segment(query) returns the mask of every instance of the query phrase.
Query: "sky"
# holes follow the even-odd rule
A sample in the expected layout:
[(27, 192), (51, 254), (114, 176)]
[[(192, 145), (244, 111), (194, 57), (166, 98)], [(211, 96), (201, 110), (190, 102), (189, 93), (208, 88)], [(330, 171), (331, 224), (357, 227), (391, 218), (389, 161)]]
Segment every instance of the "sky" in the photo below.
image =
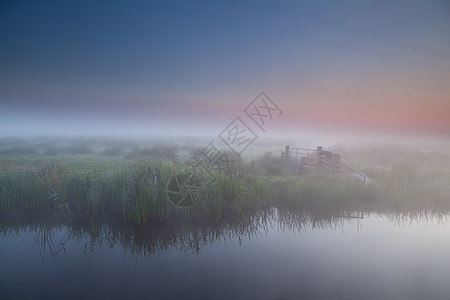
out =
[[(0, 135), (23, 134), (68, 135), (217, 135), (238, 116), (259, 135), (299, 134), (303, 131), (346, 132), (400, 132), (430, 134), (450, 134), (450, 1), (444, 1), (216, 1), (197, 0), (193, 1), (1, 1), (0, 9)], [(262, 131), (244, 110), (263, 91), (281, 110)]]

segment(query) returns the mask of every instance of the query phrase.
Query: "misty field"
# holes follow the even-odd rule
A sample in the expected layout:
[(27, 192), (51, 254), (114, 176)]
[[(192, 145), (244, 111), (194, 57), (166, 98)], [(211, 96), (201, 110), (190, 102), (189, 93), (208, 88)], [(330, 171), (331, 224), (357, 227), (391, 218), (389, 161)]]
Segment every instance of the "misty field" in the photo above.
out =
[(39, 145), (12, 145), (3, 141), (4, 145), (0, 152), (0, 208), (1, 214), (57, 214), (70, 221), (77, 217), (107, 215), (130, 223), (139, 225), (177, 219), (200, 219), (215, 220), (237, 218), (248, 218), (259, 211), (274, 208), (330, 214), (359, 211), (368, 212), (442, 211), (447, 212), (450, 208), (450, 154), (380, 147), (362, 147), (349, 150), (336, 148), (344, 157), (352, 158), (351, 163), (375, 180), (376, 184), (364, 184), (352, 177), (324, 172), (318, 172), (300, 176), (281, 171), (279, 154), (273, 152), (245, 159), (235, 159), (235, 164), (227, 171), (197, 166), (192, 158), (193, 149), (180, 151), (180, 147), (159, 144), (147, 147), (125, 144), (119, 144), (96, 147), (86, 141), (77, 141), (70, 145), (53, 144)]

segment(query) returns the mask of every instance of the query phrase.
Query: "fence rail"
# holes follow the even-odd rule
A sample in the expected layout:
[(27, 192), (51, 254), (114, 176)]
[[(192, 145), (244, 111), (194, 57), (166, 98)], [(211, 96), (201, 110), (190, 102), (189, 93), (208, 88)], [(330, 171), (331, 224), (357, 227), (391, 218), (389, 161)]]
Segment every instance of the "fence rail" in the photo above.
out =
[(316, 149), (291, 147), (287, 145), (281, 154), (283, 163), (282, 168), (287, 171), (301, 173), (305, 166), (306, 168), (314, 171), (319, 170), (325, 170), (331, 172), (339, 172), (347, 174), (356, 178), (365, 183), (372, 183), (376, 182), (363, 173), (356, 170), (341, 161), (339, 154), (334, 154), (329, 151), (323, 151), (322, 147), (318, 146)]

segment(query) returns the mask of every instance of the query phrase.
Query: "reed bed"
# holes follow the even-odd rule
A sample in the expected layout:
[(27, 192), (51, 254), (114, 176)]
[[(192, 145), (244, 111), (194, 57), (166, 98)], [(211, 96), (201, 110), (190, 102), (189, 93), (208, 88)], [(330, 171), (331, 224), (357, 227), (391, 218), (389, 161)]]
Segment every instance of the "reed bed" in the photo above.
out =
[[(242, 215), (255, 206), (251, 201), (255, 198), (245, 179), (237, 173), (227, 174), (217, 171), (207, 172), (203, 170), (191, 169), (165, 161), (145, 160), (141, 159), (119, 168), (68, 168), (61, 164), (52, 163), (42, 164), (18, 164), (2, 165), (0, 177), (0, 210), (6, 213), (14, 211), (25, 211), (39, 213), (58, 212), (69, 220), (79, 214), (92, 216), (106, 214), (122, 218), (126, 222), (131, 222), (139, 225), (176, 218), (204, 218), (219, 219), (225, 216)], [(189, 203), (182, 207), (176, 207), (167, 192), (172, 186), (175, 176), (180, 182), (188, 178), (193, 194)]]
[(339, 175), (319, 172), (310, 176), (274, 175), (268, 176), (246, 168), (236, 169), (228, 173), (212, 170), (190, 168), (188, 164), (176, 164), (170, 161), (150, 159), (127, 160), (90, 157), (72, 157), (64, 159), (46, 159), (0, 157), (0, 214), (21, 213), (45, 214), (56, 213), (71, 221), (81, 216), (99, 217), (104, 216), (114, 217), (128, 223), (140, 225), (179, 219), (206, 219), (216, 221), (221, 219), (238, 217), (246, 220), (259, 211), (272, 207), (321, 212), (334, 212), (342, 210), (399, 211), (429, 210), (436, 211), (450, 210), (450, 172), (445, 169), (438, 172), (434, 170), (424, 171), (412, 163), (398, 162), (389, 167), (363, 170), (378, 182), (374, 185), (365, 185), (352, 178)]

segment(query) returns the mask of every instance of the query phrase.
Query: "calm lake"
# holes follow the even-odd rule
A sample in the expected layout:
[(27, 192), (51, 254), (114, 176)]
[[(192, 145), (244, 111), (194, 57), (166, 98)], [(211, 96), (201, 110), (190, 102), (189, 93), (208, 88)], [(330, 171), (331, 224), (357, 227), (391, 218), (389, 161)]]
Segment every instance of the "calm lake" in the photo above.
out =
[(182, 225), (163, 225), (145, 229), (112, 225), (64, 225), (64, 222), (49, 224), (32, 223), (25, 225), (2, 223), (0, 230), (0, 299), (122, 299), (134, 297), (152, 299), (344, 299), (450, 299), (450, 222), (447, 216), (425, 215), (402, 215), (355, 214), (355, 218), (314, 218), (305, 214), (292, 215), (274, 211), (246, 223)]

